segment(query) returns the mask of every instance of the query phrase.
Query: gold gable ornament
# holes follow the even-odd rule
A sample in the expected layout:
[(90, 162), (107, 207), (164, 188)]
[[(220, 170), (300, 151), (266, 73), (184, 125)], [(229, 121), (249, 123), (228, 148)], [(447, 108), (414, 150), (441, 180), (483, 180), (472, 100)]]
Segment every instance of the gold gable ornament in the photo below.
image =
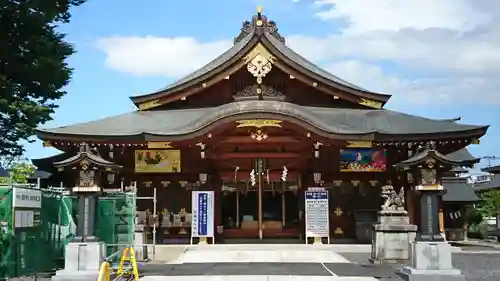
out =
[(82, 160), (80, 163), (81, 170), (85, 171), (86, 170), (89, 168), (89, 162), (86, 160)]
[(276, 59), (260, 42), (242, 59), (247, 63), (247, 71), (255, 77), (258, 84), (262, 84), (262, 80), (272, 69), (272, 64), (275, 64)]
[(358, 100), (358, 104), (373, 108), (378, 109), (382, 108), (382, 103), (380, 102), (367, 99), (363, 98), (360, 98), (359, 102)]

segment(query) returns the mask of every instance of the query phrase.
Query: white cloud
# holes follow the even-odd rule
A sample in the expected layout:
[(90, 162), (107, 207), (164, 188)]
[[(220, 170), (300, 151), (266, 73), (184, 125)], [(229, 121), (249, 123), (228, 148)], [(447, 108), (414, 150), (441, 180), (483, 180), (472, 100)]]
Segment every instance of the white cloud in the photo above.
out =
[(371, 31), (397, 31), (406, 28), (412, 28), (418, 30), (422, 30), (430, 28), (442, 28), (463, 31), (471, 30), (489, 21), (490, 15), (475, 8), (472, 1), (468, 0), (393, 0), (316, 0), (315, 2), (325, 9), (317, 14), (322, 20), (334, 20), (339, 19), (348, 21), (350, 23), (344, 32), (351, 33), (360, 34)]
[(168, 77), (179, 77), (195, 70), (221, 54), (224, 50), (230, 48), (232, 41), (219, 41), (204, 43), (200, 42), (194, 38), (190, 37), (160, 38), (161, 37), (146, 36), (148, 37), (113, 37), (100, 39), (97, 43), (98, 48), (105, 52), (107, 56), (105, 63), (109, 68), (133, 74), (139, 76), (156, 75), (160, 75)]
[(472, 77), (454, 76), (437, 77), (415, 78), (408, 78), (392, 76), (385, 73), (382, 67), (357, 60), (346, 60), (332, 63), (326, 66), (325, 69), (350, 82), (377, 92), (394, 94), (389, 104), (398, 106), (410, 103), (415, 104), (425, 104), (430, 101), (434, 104), (467, 103), (472, 104), (489, 103), (493, 102), (499, 104), (498, 93), (500, 86), (500, 79), (489, 79), (488, 77), (476, 76)]
[[(500, 102), (496, 91), (500, 86), (500, 16), (500, 2), (487, 0), (316, 0), (320, 10), (317, 15), (324, 20), (345, 20), (346, 28), (329, 36), (319, 37), (298, 34), (287, 37), (288, 46), (342, 78), (369, 89), (395, 95), (392, 102), (411, 101), (416, 103), (437, 102), (470, 102), (470, 95), (477, 102)], [(231, 39), (212, 42), (202, 42), (190, 37), (159, 38), (155, 37), (114, 37), (100, 39), (98, 47), (106, 53), (106, 65), (111, 68), (136, 75), (159, 75), (177, 78), (202, 66), (231, 46)], [(390, 73), (382, 66), (387, 62), (398, 66), (400, 73)], [(283, 31), (287, 26), (279, 26)]]

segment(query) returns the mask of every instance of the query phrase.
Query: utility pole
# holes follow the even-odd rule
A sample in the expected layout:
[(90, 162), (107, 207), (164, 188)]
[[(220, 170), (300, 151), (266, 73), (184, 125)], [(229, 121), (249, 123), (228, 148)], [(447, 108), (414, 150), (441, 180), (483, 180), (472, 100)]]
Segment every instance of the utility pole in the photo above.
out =
[(482, 157), (482, 159), (486, 159), (488, 162), (488, 163), (487, 167), (491, 167), (491, 161), (498, 160), (500, 160), (500, 157), (495, 156), (491, 156), (491, 155), (490, 156), (486, 156)]

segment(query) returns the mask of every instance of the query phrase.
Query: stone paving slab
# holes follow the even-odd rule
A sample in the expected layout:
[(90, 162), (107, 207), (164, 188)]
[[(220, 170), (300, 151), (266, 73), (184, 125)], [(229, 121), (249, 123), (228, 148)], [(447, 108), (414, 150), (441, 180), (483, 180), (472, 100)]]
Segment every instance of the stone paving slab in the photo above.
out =
[(252, 262), (271, 263), (349, 263), (349, 261), (340, 255), (329, 245), (267, 245), (263, 246), (247, 245), (204, 245), (206, 246), (186, 247), (184, 251), (177, 258), (167, 262), (171, 264), (196, 263), (247, 263)]
[(325, 264), (319, 263), (198, 263), (191, 263), (187, 264), (180, 264), (176, 265), (168, 264), (161, 265), (157, 264), (146, 264), (140, 272), (145, 276), (221, 276), (225, 275), (238, 276), (244, 276), (248, 275), (257, 276), (331, 276), (333, 275), (343, 277), (372, 277), (388, 279), (395, 278), (395, 270), (392, 266), (386, 265), (381, 265), (350, 263), (329, 263)]
[[(455, 268), (460, 269), (469, 281), (500, 281), (500, 253), (493, 254), (492, 252), (488, 251), (485, 253), (473, 253), (464, 251), (460, 253), (454, 253), (452, 256), (452, 262)], [(354, 263), (361, 264), (368, 264), (369, 255), (356, 253), (352, 253), (350, 254), (341, 254), (346, 258)], [(380, 281), (400, 281), (404, 280), (395, 274), (389, 277), (381, 277)], [(386, 266), (392, 267), (394, 273), (403, 266), (409, 264), (409, 261), (406, 263), (387, 264)], [(372, 276), (377, 277), (374, 273)]]
[[(165, 275), (165, 276), (196, 275), (283, 275), (295, 275), (299, 276), (303, 275), (316, 276), (332, 276), (331, 272), (320, 263), (188, 263), (186, 264), (165, 264), (161, 265), (155, 264), (154, 265), (146, 264), (141, 271), (144, 276)], [(330, 265), (333, 268), (337, 268), (342, 266)]]

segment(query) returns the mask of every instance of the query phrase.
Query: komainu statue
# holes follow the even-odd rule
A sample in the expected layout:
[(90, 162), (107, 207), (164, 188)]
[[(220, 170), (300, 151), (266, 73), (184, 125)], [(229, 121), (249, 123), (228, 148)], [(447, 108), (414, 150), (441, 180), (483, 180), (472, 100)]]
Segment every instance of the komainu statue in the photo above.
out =
[(404, 211), (405, 196), (404, 191), (404, 187), (401, 187), (401, 188), (398, 194), (392, 185), (386, 185), (381, 188), (381, 196), (386, 199), (385, 200), (384, 204), (381, 206), (383, 211)]

